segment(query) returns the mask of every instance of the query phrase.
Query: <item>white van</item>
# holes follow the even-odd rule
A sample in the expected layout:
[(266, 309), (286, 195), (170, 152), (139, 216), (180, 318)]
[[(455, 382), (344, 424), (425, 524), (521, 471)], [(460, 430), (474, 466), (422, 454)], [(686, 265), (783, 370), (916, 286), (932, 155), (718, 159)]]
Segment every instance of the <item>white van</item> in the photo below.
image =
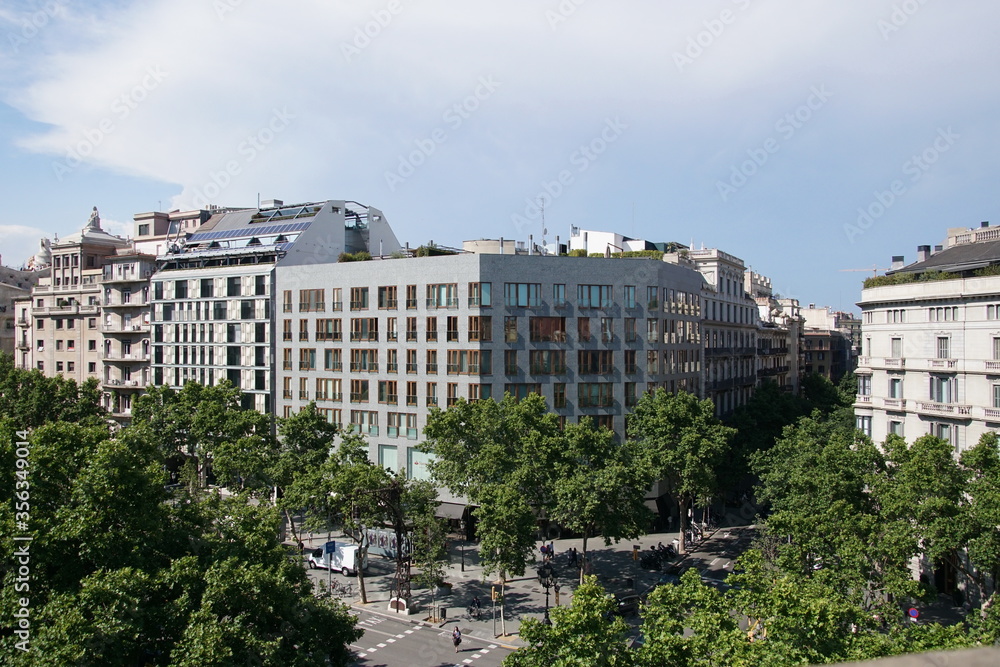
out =
[(367, 552), (356, 545), (339, 542), (329, 542), (323, 547), (312, 550), (308, 557), (309, 568), (323, 568), (341, 572), (346, 576), (351, 576), (357, 572), (359, 566), (366, 571), (368, 566)]

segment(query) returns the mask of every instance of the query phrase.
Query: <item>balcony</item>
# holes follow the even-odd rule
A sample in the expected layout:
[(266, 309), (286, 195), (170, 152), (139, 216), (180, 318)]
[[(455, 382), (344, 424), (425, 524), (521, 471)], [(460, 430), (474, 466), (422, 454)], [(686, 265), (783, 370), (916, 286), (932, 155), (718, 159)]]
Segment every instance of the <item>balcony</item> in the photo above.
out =
[(456, 297), (443, 298), (445, 299), (433, 298), (426, 298), (426, 307), (429, 309), (455, 309), (459, 307), (458, 298)]
[(103, 386), (110, 389), (120, 390), (124, 389), (141, 390), (145, 389), (145, 385), (140, 383), (138, 380), (129, 380), (107, 379), (102, 382)]
[(871, 395), (867, 395), (857, 394), (855, 404), (871, 404), (872, 400)]
[(931, 402), (917, 402), (918, 411), (936, 414), (948, 414), (960, 417), (966, 417), (971, 415), (972, 411), (972, 406), (965, 405), (946, 403)]
[(149, 354), (137, 353), (132, 353), (126, 354), (111, 352), (103, 352), (101, 356), (102, 360), (109, 361), (140, 362), (148, 362), (150, 358)]
[(105, 324), (101, 326), (102, 331), (112, 333), (148, 332), (150, 329), (150, 323), (141, 323), (139, 324)]
[(986, 419), (995, 420), (1000, 420), (1000, 409), (986, 408), (984, 411), (984, 415)]
[(1000, 372), (1000, 360), (988, 360), (984, 362), (984, 367), (986, 371), (991, 372)]
[(883, 365), (887, 367), (898, 368), (905, 368), (905, 358), (893, 357), (895, 358), (884, 358)]
[(930, 359), (928, 362), (929, 367), (933, 369), (952, 370), (956, 369), (958, 365), (958, 359), (947, 359), (937, 358), (935, 359)]
[[(105, 308), (126, 308), (147, 307), (150, 305), (148, 301), (144, 301), (140, 299), (135, 299), (127, 302), (113, 301), (106, 300), (101, 304)], [(96, 309), (96, 305), (92, 307)]]
[(883, 407), (887, 409), (898, 410), (903, 410), (905, 406), (905, 399), (893, 398), (883, 398)]

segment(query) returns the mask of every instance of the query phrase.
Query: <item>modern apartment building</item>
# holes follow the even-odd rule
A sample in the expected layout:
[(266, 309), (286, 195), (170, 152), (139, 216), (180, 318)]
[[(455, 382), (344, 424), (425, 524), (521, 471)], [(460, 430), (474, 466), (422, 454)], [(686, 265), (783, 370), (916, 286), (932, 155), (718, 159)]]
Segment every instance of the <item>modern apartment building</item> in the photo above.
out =
[(278, 413), (288, 416), (313, 399), (333, 423), (350, 424), (369, 436), (372, 460), (417, 478), (426, 477), (426, 459), (415, 450), (431, 407), (445, 408), (460, 397), (470, 401), (540, 393), (561, 420), (574, 421), (586, 416), (624, 436), (625, 416), (643, 392), (656, 387), (701, 393), (702, 361), (701, 329), (703, 277), (693, 268), (650, 259), (582, 258), (560, 256), (462, 253), (449, 256), (396, 258), (362, 262), (278, 264), (275, 272), (277, 289)]
[(157, 259), (157, 270), (152, 279), (152, 382), (177, 388), (190, 381), (213, 385), (227, 378), (244, 392), (245, 405), (265, 413), (274, 411), (276, 295), (286, 289), (299, 293), (302, 272), (337, 261), (341, 254), (377, 249), (388, 254), (400, 250), (399, 244), (380, 211), (354, 202), (328, 201), (285, 206), (281, 201), (270, 201), (259, 208), (217, 211), (194, 232), (168, 245), (168, 252)]
[(953, 443), (957, 453), (975, 445), (982, 433), (1000, 428), (1000, 229), (985, 225), (979, 229), (951, 228), (941, 250), (933, 253), (930, 246), (918, 246), (918, 261), (889, 271), (885, 277), (870, 279), (862, 292), (862, 352), (857, 369), (859, 388), (855, 409), (858, 427), (879, 443), (891, 432), (912, 440), (930, 432)]

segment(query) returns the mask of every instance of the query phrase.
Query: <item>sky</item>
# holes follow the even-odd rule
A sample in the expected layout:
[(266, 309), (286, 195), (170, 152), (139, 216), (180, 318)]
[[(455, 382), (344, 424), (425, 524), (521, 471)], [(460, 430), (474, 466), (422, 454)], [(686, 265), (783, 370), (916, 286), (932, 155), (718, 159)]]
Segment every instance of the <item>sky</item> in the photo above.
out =
[(0, 262), (18, 268), (37, 250), (39, 237), (71, 234), (85, 225), (95, 205), (108, 232), (131, 235), (134, 213), (220, 205), (253, 207), (259, 199), (298, 203), (340, 198), (381, 208), (401, 241), (457, 246), (473, 238), (567, 239), (571, 226), (726, 250), (771, 279), (776, 293), (855, 312), (863, 278), (887, 267), (893, 254), (914, 262), (918, 245), (943, 243), (948, 228), (1000, 224), (995, 193), (1000, 164), (999, 3), (982, 0), (713, 0), (708, 2), (576, 0), (481, 1), (369, 0), (5, 0), (0, 6), (0, 188)]

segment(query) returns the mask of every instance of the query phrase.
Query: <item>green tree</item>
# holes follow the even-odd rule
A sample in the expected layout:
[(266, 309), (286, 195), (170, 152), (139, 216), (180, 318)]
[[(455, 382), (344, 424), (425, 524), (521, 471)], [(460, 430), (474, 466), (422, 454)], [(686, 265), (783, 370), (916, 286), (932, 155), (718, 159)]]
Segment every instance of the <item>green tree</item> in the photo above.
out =
[(708, 399), (701, 401), (694, 395), (683, 391), (672, 394), (661, 388), (642, 396), (628, 420), (628, 435), (637, 445), (637, 456), (642, 459), (654, 480), (664, 480), (669, 493), (680, 509), (680, 551), (685, 551), (684, 532), (687, 528), (688, 510), (697, 499), (709, 497), (717, 490), (717, 473), (729, 448), (729, 441), (735, 432), (733, 428), (725, 426), (714, 416), (714, 404)]
[(520, 636), (526, 646), (507, 656), (503, 663), (505, 667), (627, 667), (634, 664), (632, 654), (626, 646), (626, 638), (629, 627), (623, 619), (613, 616), (617, 603), (597, 582), (596, 577), (587, 577), (574, 593), (571, 605), (552, 608), (551, 614), (552, 624), (548, 625), (533, 618), (527, 618), (521, 623)]
[[(562, 526), (583, 535), (582, 551), (583, 563), (587, 562), (589, 536), (600, 534), (603, 538), (605, 545), (639, 537), (648, 529), (652, 516), (644, 504), (645, 493), (652, 481), (644, 463), (636, 454), (634, 443), (618, 444), (613, 432), (603, 428), (597, 430), (588, 417), (582, 423), (566, 425), (564, 455), (560, 462), (554, 486), (554, 503), (550, 516)], [(586, 569), (581, 568), (581, 583)]]
[(97, 380), (91, 377), (81, 385), (60, 376), (51, 378), (43, 375), (40, 371), (15, 368), (13, 357), (0, 352), (0, 417), (10, 418), (19, 429), (28, 429), (58, 421), (65, 421), (87, 426), (107, 425), (107, 413), (100, 405), (100, 388)]

